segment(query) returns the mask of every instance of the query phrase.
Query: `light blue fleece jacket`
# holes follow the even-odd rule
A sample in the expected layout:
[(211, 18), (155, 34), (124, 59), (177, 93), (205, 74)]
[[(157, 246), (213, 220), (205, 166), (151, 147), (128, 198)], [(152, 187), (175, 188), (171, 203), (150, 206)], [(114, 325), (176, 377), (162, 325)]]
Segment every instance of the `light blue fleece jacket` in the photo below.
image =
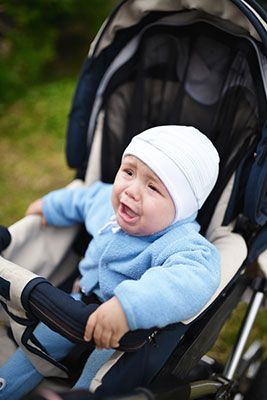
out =
[(94, 292), (103, 302), (115, 295), (121, 303), (131, 330), (142, 328), (160, 327), (187, 319), (199, 312), (215, 291), (220, 281), (220, 263), (218, 251), (199, 232), (199, 226), (195, 220), (195, 215), (183, 221), (178, 221), (162, 231), (149, 236), (132, 236), (121, 230), (113, 234), (111, 226), (102, 229), (114, 213), (111, 202), (112, 185), (98, 182), (89, 187), (61, 189), (50, 193), (43, 198), (43, 212), (48, 224), (59, 226), (66, 226), (78, 223), (85, 223), (86, 228), (93, 238), (89, 245), (84, 258), (80, 263), (79, 268), (82, 276), (80, 284), (83, 292), (88, 293)]

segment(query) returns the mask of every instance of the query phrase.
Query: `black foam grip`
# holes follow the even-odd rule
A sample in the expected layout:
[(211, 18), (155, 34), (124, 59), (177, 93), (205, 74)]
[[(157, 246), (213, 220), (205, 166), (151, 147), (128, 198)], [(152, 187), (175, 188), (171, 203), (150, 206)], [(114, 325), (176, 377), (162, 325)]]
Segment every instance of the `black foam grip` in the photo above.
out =
[[(87, 321), (90, 315), (96, 310), (99, 305), (94, 302), (86, 305), (83, 301), (75, 300), (68, 294), (59, 289), (54, 287), (48, 282), (42, 282), (42, 281), (32, 289), (28, 294), (29, 307), (34, 316), (44, 323), (53, 330), (59, 333), (74, 343), (80, 343), (84, 342), (84, 333)], [(155, 328), (144, 330), (146, 329), (141, 329), (127, 332), (120, 341), (120, 345), (117, 350), (126, 351), (134, 351), (143, 346), (148, 338), (155, 330)]]
[(99, 304), (91, 304), (87, 305), (81, 301), (75, 300), (68, 294), (46, 282), (40, 282), (31, 292), (29, 298), (29, 305), (33, 314), (41, 321), (43, 322), (53, 330), (59, 333), (68, 339), (76, 343), (84, 342), (83, 336), (88, 318), (97, 308)]
[(0, 226), (0, 252), (1, 252), (8, 247), (11, 242), (11, 235), (9, 231), (5, 226), (1, 225)]

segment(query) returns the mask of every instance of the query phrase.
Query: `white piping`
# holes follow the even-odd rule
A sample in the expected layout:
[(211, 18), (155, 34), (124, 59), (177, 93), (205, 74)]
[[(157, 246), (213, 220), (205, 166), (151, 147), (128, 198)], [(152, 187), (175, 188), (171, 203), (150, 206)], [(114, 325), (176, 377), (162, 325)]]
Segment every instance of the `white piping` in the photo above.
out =
[(261, 23), (265, 30), (267, 31), (267, 24), (263, 19), (255, 10), (255, 9), (250, 6), (245, 0), (241, 0), (242, 4), (243, 2), (245, 6), (250, 9), (250, 10), (257, 18)]

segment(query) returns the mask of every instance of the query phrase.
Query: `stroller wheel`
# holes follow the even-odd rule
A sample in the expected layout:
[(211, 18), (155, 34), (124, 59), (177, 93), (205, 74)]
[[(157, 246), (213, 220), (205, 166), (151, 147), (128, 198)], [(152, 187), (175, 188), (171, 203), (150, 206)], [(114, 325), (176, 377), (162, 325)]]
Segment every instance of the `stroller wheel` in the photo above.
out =
[(244, 398), (244, 400), (267, 400), (267, 359), (265, 359), (262, 363), (249, 389)]

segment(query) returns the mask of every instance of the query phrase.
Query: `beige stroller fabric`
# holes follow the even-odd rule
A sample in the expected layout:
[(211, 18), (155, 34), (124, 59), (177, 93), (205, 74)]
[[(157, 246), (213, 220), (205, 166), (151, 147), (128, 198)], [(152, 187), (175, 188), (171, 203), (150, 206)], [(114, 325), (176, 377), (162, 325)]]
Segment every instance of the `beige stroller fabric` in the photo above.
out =
[[(13, 263), (1, 257), (0, 260), (0, 277), (11, 283), (9, 291), (10, 299), (6, 300), (4, 297), (0, 296), (0, 300), (4, 303), (11, 314), (24, 320), (29, 320), (21, 302), (21, 296), (23, 291), (27, 284), (39, 276), (32, 272)], [(50, 376), (67, 377), (67, 374), (60, 369), (52, 365), (39, 356), (35, 355), (26, 348), (21, 341), (21, 339), (26, 329), (26, 326), (17, 322), (12, 318), (10, 316), (9, 320), (12, 331), (16, 342), (26, 353), (37, 370), (44, 376)], [(29, 343), (33, 348), (37, 348), (37, 346), (29, 338)]]
[[(42, 226), (40, 217), (36, 215), (32, 215), (24, 218), (9, 227), (12, 238), (11, 244), (2, 253), (4, 258), (38, 275), (46, 278), (55, 285), (62, 283), (76, 267), (79, 261), (79, 257), (71, 250), (71, 245), (79, 230), (79, 225), (63, 228), (59, 228), (51, 226)], [(79, 187), (84, 185), (83, 181), (77, 179), (70, 183), (67, 187)]]
[[(4, 258), (26, 269), (50, 280), (53, 284), (58, 285), (74, 270), (73, 263), (75, 255), (70, 253), (71, 244), (76, 236), (79, 226), (74, 226), (66, 228), (58, 228), (50, 226), (42, 226), (40, 216), (27, 216), (13, 225), (9, 228), (12, 238), (11, 244), (2, 254)], [(76, 266), (78, 260), (76, 256)]]
[(229, 201), (234, 181), (234, 177), (233, 175), (228, 184), (223, 192), (219, 202), (218, 203), (211, 221), (206, 233), (206, 236), (209, 241), (214, 244), (219, 251), (221, 260), (221, 279), (220, 284), (216, 291), (210, 300), (200, 312), (191, 319), (183, 322), (188, 323), (195, 319), (200, 314), (210, 305), (227, 285), (240, 268), (247, 255), (247, 247), (244, 238), (240, 235), (233, 232), (234, 222), (226, 226), (222, 226), (224, 215)]
[[(13, 265), (22, 267), (28, 271), (39, 276), (46, 278), (52, 283), (57, 286), (63, 282), (77, 267), (80, 257), (71, 249), (71, 245), (79, 230), (79, 225), (66, 228), (58, 228), (50, 226), (42, 226), (40, 216), (27, 216), (9, 227), (12, 238), (12, 242), (6, 250), (2, 252), (2, 257), (0, 257), (0, 266), (10, 265), (11, 270)], [(0, 308), (0, 367), (5, 362), (16, 349), (14, 342), (7, 336), (7, 326), (10, 326), (10, 321), (6, 313)], [(29, 355), (33, 363), (39, 371), (45, 375), (50, 375), (62, 376), (61, 371), (34, 354), (30, 353)], [(75, 180), (68, 186), (75, 187), (83, 185), (83, 181)], [(18, 340), (21, 333), (19, 326), (15, 327), (13, 323), (13, 328)]]
[[(213, 17), (216, 22), (217, 17), (225, 23), (229, 21), (235, 21), (235, 25), (247, 32), (258, 40), (260, 40), (259, 36), (255, 28), (238, 8), (232, 3), (226, 0), (217, 1), (211, 0), (165, 0), (164, 2), (157, 0), (150, 0), (149, 2), (145, 2), (142, 0), (134, 0), (131, 7), (130, 7), (125, 3), (116, 14), (111, 23), (107, 27), (107, 21), (105, 21), (91, 45), (89, 53), (90, 57), (95, 51), (95, 57), (114, 40), (116, 32), (123, 28), (135, 25), (138, 21), (152, 10), (155, 11), (167, 11), (177, 12), (182, 16), (183, 11), (189, 9), (194, 10), (200, 20), (204, 18), (205, 13), (209, 14), (209, 18)], [(266, 26), (265, 22), (261, 18), (254, 10), (257, 18)], [(105, 33), (99, 43), (99, 39), (104, 29), (105, 29)], [(96, 44), (98, 45), (96, 50)]]

